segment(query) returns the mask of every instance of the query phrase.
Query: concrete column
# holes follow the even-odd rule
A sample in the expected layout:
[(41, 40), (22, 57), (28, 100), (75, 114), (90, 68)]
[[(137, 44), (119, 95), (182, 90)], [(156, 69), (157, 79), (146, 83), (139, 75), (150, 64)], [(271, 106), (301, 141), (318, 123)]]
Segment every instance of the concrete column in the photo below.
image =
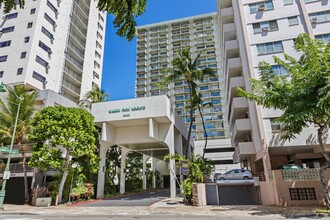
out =
[(97, 184), (97, 194), (96, 198), (103, 198), (104, 196), (104, 184), (105, 180), (106, 162), (106, 156), (107, 150), (110, 148), (105, 145), (106, 144), (101, 143), (99, 155), (101, 159), (99, 163), (98, 179)]
[(125, 187), (126, 175), (125, 170), (126, 172), (126, 162), (127, 154), (131, 151), (128, 148), (124, 147), (122, 147), (121, 152), (121, 164), (120, 181), (120, 192), (121, 194), (125, 193)]
[(146, 170), (147, 168), (146, 163), (147, 161), (150, 157), (144, 154), (143, 153), (143, 157), (142, 161), (143, 165), (142, 170), (142, 178), (143, 186), (143, 190), (146, 190), (147, 186), (147, 181)]
[(151, 170), (153, 174), (152, 179), (152, 188), (154, 188), (155, 190), (156, 186), (156, 179), (155, 170), (156, 172), (155, 166), (158, 160), (159, 159), (153, 158), (155, 157), (150, 158), (152, 159), (151, 164)]

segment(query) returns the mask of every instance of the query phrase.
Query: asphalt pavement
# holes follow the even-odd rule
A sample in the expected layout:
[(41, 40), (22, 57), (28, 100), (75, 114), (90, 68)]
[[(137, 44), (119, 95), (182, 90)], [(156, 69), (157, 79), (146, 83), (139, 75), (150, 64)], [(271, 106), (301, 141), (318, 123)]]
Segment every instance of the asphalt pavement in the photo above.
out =
[(167, 198), (171, 195), (168, 189), (164, 189), (166, 190), (159, 190), (148, 192), (143, 192), (135, 194), (122, 196), (111, 198), (99, 200), (90, 203), (78, 205), (78, 206), (85, 207), (100, 207), (105, 206), (103, 207), (112, 206), (110, 207), (117, 206), (149, 206), (157, 202)]

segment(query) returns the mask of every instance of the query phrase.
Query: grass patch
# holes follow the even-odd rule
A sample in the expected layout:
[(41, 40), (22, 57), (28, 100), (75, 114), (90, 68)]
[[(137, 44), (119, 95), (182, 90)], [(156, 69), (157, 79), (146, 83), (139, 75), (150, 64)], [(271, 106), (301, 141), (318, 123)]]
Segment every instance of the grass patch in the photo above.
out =
[(315, 213), (320, 214), (330, 214), (330, 210), (324, 209), (319, 209), (315, 211)]

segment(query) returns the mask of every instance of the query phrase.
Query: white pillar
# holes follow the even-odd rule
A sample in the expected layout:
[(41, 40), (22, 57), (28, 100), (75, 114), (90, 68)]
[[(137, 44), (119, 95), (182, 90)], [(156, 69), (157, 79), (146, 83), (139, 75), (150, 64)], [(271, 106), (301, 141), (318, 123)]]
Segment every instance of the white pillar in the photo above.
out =
[(149, 156), (148, 156), (144, 154), (143, 153), (143, 157), (142, 161), (143, 165), (142, 170), (142, 178), (143, 186), (143, 190), (146, 190), (147, 186), (147, 182), (146, 169), (147, 168), (146, 163), (149, 158)]
[(151, 170), (153, 174), (152, 179), (152, 188), (154, 188), (155, 190), (156, 186), (156, 179), (155, 170), (156, 172), (155, 166), (158, 160), (159, 159), (153, 158), (155, 157), (152, 157), (151, 166)]
[(125, 193), (125, 189), (126, 173), (125, 175), (126, 167), (126, 162), (127, 154), (131, 151), (128, 148), (124, 147), (122, 147), (121, 150), (121, 165), (120, 182), (120, 192), (121, 194)]
[(97, 198), (103, 198), (104, 196), (104, 186), (105, 180), (106, 162), (106, 154), (108, 149), (109, 148), (105, 146), (106, 145), (101, 143), (99, 155), (101, 159), (99, 163), (98, 179), (97, 184)]

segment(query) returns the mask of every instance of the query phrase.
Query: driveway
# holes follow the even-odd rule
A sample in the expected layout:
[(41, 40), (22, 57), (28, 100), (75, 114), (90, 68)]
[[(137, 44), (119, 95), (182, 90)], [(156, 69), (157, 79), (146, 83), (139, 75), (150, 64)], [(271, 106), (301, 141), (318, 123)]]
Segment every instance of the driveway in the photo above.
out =
[(148, 192), (143, 192), (130, 195), (122, 196), (100, 200), (90, 203), (78, 205), (80, 207), (91, 207), (112, 206), (148, 206), (154, 203), (162, 200), (169, 197), (170, 195), (169, 189), (164, 189), (166, 190), (159, 190)]

